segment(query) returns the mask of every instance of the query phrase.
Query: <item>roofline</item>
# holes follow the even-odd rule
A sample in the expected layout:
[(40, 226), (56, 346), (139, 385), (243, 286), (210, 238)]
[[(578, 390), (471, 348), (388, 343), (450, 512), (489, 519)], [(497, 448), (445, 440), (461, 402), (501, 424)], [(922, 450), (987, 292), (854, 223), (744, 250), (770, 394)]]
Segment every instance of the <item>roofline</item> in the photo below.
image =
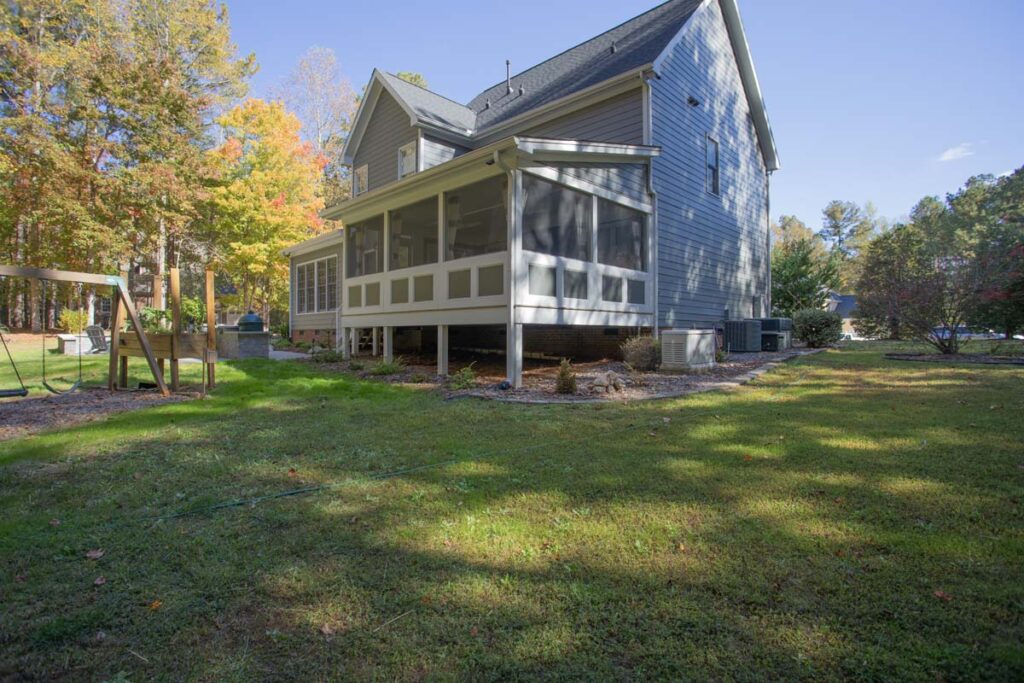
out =
[(332, 244), (337, 240), (340, 241), (343, 235), (343, 229), (338, 229), (322, 234), (282, 249), (280, 253), (285, 256), (296, 256), (311, 252)]

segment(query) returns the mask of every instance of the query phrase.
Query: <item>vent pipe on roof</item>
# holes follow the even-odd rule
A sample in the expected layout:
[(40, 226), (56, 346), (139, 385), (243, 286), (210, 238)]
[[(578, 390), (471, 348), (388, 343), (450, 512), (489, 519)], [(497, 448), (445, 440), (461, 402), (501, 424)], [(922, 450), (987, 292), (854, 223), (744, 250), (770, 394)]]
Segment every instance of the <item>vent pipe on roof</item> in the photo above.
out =
[(510, 60), (506, 59), (506, 84), (507, 94), (510, 95), (513, 93), (513, 89), (511, 85), (510, 68)]
[(615, 43), (612, 43), (611, 46), (610, 50), (611, 54), (615, 54), (617, 51), (617, 47)]

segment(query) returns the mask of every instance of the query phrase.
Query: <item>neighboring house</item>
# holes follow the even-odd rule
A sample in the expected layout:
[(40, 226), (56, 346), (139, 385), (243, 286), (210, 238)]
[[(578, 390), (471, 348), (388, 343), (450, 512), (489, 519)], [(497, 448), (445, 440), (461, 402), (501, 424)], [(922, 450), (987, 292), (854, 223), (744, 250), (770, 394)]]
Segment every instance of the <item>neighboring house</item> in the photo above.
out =
[(506, 350), (508, 377), (518, 385), (525, 353), (580, 356), (612, 353), (626, 336), (644, 330), (717, 325), (724, 319), (764, 315), (770, 309), (768, 175), (780, 165), (735, 0), (673, 0), (491, 87), (463, 105), (379, 71), (372, 73), (343, 154), (352, 168), (354, 198), (323, 211), (326, 218), (343, 221), (344, 229), (289, 248), (292, 265), (291, 326), (296, 335), (337, 331), (346, 354), (366, 343), (389, 358), (400, 344), (437, 352), (439, 374), (446, 373), (448, 348)]
[(826, 305), (828, 310), (839, 313), (842, 320), (843, 334), (852, 338), (857, 337), (858, 334), (854, 327), (855, 321), (857, 317), (857, 301), (855, 295), (843, 295), (832, 291), (829, 295), (829, 299)]

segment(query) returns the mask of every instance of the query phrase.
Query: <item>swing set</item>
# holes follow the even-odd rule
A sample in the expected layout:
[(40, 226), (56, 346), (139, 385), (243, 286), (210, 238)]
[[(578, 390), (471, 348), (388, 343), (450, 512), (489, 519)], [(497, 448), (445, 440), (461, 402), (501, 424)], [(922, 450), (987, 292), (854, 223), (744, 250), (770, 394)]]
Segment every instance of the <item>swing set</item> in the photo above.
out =
[[(163, 359), (158, 360), (151, 343), (142, 327), (124, 277), (118, 276), (5, 265), (0, 265), (0, 276), (29, 278), (45, 282), (64, 282), (113, 287), (111, 316), (112, 336), (108, 374), (108, 389), (112, 391), (125, 384), (118, 381), (119, 359), (127, 360), (126, 354), (120, 351), (121, 328), (127, 316), (133, 327), (133, 338), (137, 344), (137, 355), (144, 357), (153, 376), (156, 387), (163, 396), (170, 396), (170, 391), (163, 377)], [(13, 397), (25, 397), (29, 393), (17, 368), (5, 339), (0, 333), (0, 339), (21, 388), (0, 389), (0, 398)], [(79, 363), (79, 378), (68, 390), (57, 390), (48, 383), (45, 374), (45, 339), (44, 335), (43, 357), (43, 386), (54, 394), (68, 393), (80, 388), (82, 380), (81, 340), (78, 345)], [(126, 374), (126, 363), (122, 363)], [(173, 369), (177, 370), (175, 361)]]

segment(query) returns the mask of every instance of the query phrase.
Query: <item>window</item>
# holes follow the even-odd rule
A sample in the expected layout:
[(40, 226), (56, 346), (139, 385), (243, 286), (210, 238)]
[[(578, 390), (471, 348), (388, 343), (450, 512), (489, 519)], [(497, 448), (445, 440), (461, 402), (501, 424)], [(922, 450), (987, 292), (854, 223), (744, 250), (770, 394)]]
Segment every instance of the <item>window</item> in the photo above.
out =
[(617, 277), (603, 276), (602, 281), (602, 300), (610, 302), (622, 302), (622, 279)]
[(362, 165), (354, 170), (352, 178), (352, 195), (357, 196), (367, 191), (368, 189), (368, 165)]
[(415, 141), (402, 146), (398, 151), (398, 178), (400, 179), (417, 172), (417, 142)]
[(529, 175), (524, 175), (523, 186), (525, 197), (523, 212), (523, 249), (558, 256), (587, 261), (591, 260), (591, 231), (593, 206), (591, 196)]
[(408, 279), (402, 278), (404, 279), (392, 280), (391, 285), (391, 304), (404, 304), (409, 302), (409, 283)]
[(336, 310), (338, 303), (338, 268), (337, 257), (328, 257), (296, 266), (296, 280), (295, 284), (296, 300), (295, 304), (297, 314)]
[(383, 271), (383, 216), (379, 216), (348, 227), (346, 241), (346, 276), (350, 278), (374, 274)]
[(436, 263), (438, 259), (438, 221), (437, 198), (433, 197), (424, 201), (405, 207), (390, 212), (389, 221), (390, 245), (390, 270), (397, 270), (410, 267)]
[(573, 299), (584, 300), (588, 299), (588, 274), (583, 271), (578, 271), (567, 269), (564, 272), (564, 289), (565, 297)]
[(600, 199), (598, 207), (598, 263), (640, 271), (647, 271), (647, 243), (646, 214), (615, 203)]
[(446, 261), (484, 254), (505, 251), (507, 247), (507, 213), (506, 206), (507, 176), (501, 175), (478, 182), (445, 194), (445, 225)]
[(637, 280), (629, 279), (627, 282), (627, 302), (631, 304), (638, 304), (643, 305), (645, 302), (645, 282), (642, 280)]
[(493, 296), (503, 294), (504, 271), (502, 263), (497, 265), (482, 267), (478, 269), (478, 296)]
[(376, 306), (380, 305), (380, 283), (375, 282), (373, 283), (367, 283), (365, 287), (365, 306)]
[(348, 306), (352, 308), (362, 307), (362, 285), (355, 285), (348, 288)]
[(714, 139), (709, 136), (706, 139), (706, 188), (708, 192), (716, 195), (720, 195), (720, 164), (719, 143)]
[(433, 301), (433, 275), (422, 275), (413, 278), (414, 301), (418, 302)]
[(556, 268), (531, 264), (529, 266), (528, 278), (529, 292), (532, 295), (553, 297), (556, 296), (556, 285), (555, 281), (556, 273)]
[(449, 285), (448, 288), (448, 295), (449, 299), (467, 298), (471, 296), (471, 270), (465, 270), (449, 271), (448, 276)]

